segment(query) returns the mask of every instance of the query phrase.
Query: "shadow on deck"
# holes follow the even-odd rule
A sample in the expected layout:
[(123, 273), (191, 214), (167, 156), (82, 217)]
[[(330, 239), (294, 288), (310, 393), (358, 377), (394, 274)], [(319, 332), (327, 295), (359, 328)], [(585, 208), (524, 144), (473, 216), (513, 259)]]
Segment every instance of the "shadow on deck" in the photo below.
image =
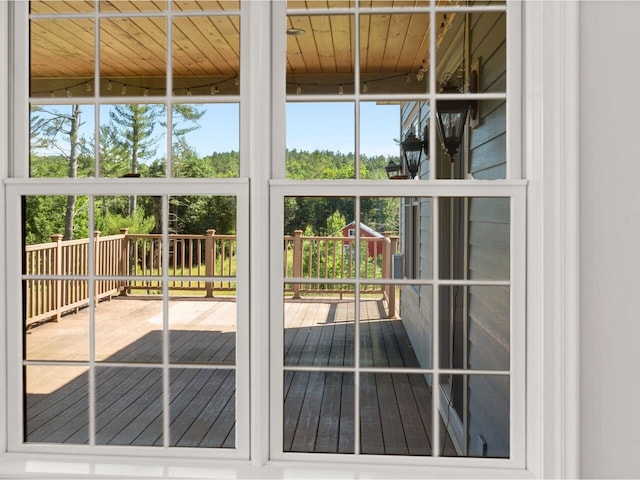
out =
[[(365, 454), (430, 455), (432, 431), (431, 391), (425, 375), (398, 373), (365, 373), (285, 370), (284, 383), (284, 450), (298, 452), (355, 453), (356, 388), (359, 386), (360, 452)], [(121, 366), (96, 366), (94, 378), (90, 380), (88, 367), (31, 365), (27, 367), (26, 418), (26, 442), (89, 444), (89, 385), (95, 383), (95, 441), (97, 445), (163, 446), (163, 369), (144, 363), (159, 363), (162, 358), (162, 331), (155, 329), (147, 332), (104, 358), (104, 362), (128, 364)], [(183, 330), (170, 330), (169, 335), (171, 369), (169, 375), (169, 445), (181, 447), (233, 448), (235, 444), (235, 335), (233, 331), (193, 329), (193, 321)], [(324, 301), (320, 302), (286, 302), (285, 367), (354, 367), (355, 327), (350, 309), (354, 302)], [(365, 367), (417, 367), (418, 363), (401, 321), (384, 319), (382, 302), (372, 300), (361, 310), (360, 337), (360, 364)], [(455, 455), (445, 427), (441, 425), (445, 455)], [(64, 370), (64, 374), (52, 388), (46, 388), (46, 379)], [(215, 326), (215, 315), (202, 309), (197, 318), (209, 318)], [(51, 329), (67, 329), (64, 321), (47, 327)], [(121, 336), (126, 336), (126, 327), (120, 314)], [(138, 322), (158, 323), (138, 317)]]

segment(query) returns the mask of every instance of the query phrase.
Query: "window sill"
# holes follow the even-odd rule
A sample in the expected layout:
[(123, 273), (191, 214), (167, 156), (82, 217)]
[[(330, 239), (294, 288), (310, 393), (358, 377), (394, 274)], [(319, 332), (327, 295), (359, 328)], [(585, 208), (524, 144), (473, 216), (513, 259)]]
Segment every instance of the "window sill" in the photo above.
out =
[(238, 462), (214, 460), (172, 459), (153, 459), (114, 457), (108, 456), (40, 455), (9, 453), (0, 456), (0, 478), (67, 479), (107, 478), (112, 479), (174, 479), (260, 478), (265, 479), (306, 478), (325, 479), (390, 478), (437, 478), (526, 479), (534, 477), (526, 470), (483, 468), (472, 468), (393, 466), (375, 466), (360, 464), (342, 465), (302, 462), (270, 462), (263, 466), (253, 466), (248, 462)]

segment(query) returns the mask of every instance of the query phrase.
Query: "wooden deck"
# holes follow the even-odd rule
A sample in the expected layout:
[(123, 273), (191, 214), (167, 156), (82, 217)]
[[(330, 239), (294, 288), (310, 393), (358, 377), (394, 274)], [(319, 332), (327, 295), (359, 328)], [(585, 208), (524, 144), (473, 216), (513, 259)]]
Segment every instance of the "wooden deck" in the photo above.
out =
[[(231, 301), (207, 300), (171, 300), (169, 313), (171, 362), (178, 364), (170, 369), (170, 445), (218, 448), (233, 448), (235, 443), (235, 370), (213, 367), (235, 363), (235, 303)], [(162, 445), (162, 370), (143, 364), (158, 362), (162, 359), (162, 301), (156, 300), (116, 299), (100, 304), (97, 310), (95, 330), (95, 351), (97, 360), (115, 364), (123, 362), (141, 365), (97, 367), (95, 373), (96, 398), (95, 413), (96, 445)], [(359, 373), (361, 454), (431, 455), (431, 393), (423, 374)], [(286, 371), (285, 376), (284, 451), (354, 453), (355, 375), (349, 372), (314, 372)], [(26, 368), (26, 441), (87, 444), (89, 440), (89, 369), (82, 366), (32, 366)], [(287, 301), (285, 311), (285, 366), (354, 366), (354, 301), (329, 301)], [(362, 366), (416, 367), (417, 363), (401, 321), (384, 319), (384, 309), (380, 301), (368, 300), (361, 303), (360, 346)], [(27, 360), (87, 361), (89, 353), (88, 312), (84, 311), (66, 316), (58, 323), (49, 323), (30, 330), (25, 341)], [(198, 363), (202, 368), (183, 368)], [(445, 453), (456, 454), (449, 446)]]

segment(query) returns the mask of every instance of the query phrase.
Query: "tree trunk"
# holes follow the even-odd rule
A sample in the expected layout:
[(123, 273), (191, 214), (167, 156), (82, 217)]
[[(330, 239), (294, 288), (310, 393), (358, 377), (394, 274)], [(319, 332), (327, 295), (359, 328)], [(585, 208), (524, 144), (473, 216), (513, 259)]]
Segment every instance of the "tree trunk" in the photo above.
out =
[[(70, 120), (69, 136), (70, 144), (70, 153), (68, 158), (69, 164), (68, 174), (69, 178), (77, 178), (78, 165), (79, 147), (80, 108), (80, 105), (73, 105)], [(75, 209), (76, 205), (76, 196), (68, 196), (65, 215), (65, 219), (64, 240), (69, 240), (73, 239)]]

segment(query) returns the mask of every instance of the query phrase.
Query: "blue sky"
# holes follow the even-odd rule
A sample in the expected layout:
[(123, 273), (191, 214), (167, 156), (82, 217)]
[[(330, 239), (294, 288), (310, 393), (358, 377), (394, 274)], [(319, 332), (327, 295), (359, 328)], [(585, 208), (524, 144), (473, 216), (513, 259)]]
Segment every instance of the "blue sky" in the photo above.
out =
[[(288, 103), (286, 112), (287, 148), (312, 151), (316, 149), (336, 151), (343, 153), (353, 152), (355, 147), (354, 116), (354, 104), (349, 102), (342, 103)], [(400, 137), (400, 110), (399, 105), (377, 105), (373, 102), (362, 102), (360, 115), (361, 127), (360, 152), (367, 155), (398, 155), (399, 148), (392, 139)]]
[[(325, 103), (288, 103), (286, 114), (286, 148), (311, 151), (317, 149), (348, 153), (353, 152), (355, 147), (354, 116), (354, 102), (327, 102)], [(205, 111), (199, 122), (201, 127), (187, 135), (187, 142), (201, 155), (206, 155), (216, 152), (239, 151), (239, 104), (203, 104), (197, 106)], [(374, 102), (362, 102), (360, 115), (361, 127), (360, 152), (367, 155), (398, 155), (399, 149), (393, 139), (400, 138), (400, 112), (399, 105), (378, 105)], [(82, 106), (82, 134), (89, 138), (93, 136), (94, 128), (93, 122), (94, 114), (93, 106)], [(166, 137), (158, 142), (157, 156), (164, 156), (166, 151)], [(101, 109), (100, 121), (104, 123), (109, 122), (108, 105)], [(46, 109), (62, 111), (67, 114), (71, 111), (70, 106), (50, 106)]]

